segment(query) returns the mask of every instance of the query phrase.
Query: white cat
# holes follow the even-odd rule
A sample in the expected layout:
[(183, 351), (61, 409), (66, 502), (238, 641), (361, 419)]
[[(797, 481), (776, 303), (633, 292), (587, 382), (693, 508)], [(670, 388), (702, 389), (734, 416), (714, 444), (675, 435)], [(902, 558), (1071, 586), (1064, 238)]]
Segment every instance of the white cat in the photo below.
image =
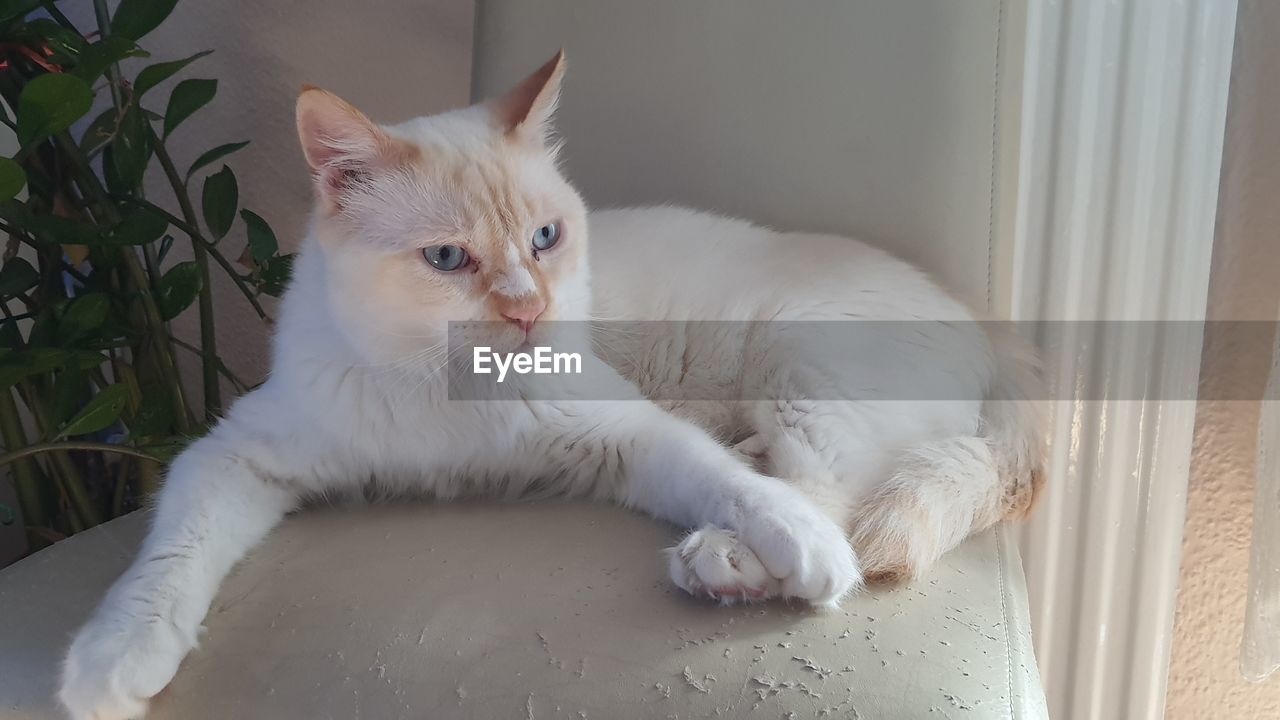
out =
[[(972, 532), (1028, 509), (1039, 482), (1039, 435), (1028, 394), (1034, 377), (1024, 355), (994, 346), (966, 310), (906, 264), (849, 239), (773, 232), (746, 223), (667, 207), (587, 214), (581, 199), (558, 171), (548, 132), (565, 64), (559, 55), (502, 98), (466, 109), (383, 128), (328, 92), (307, 88), (298, 99), (298, 130), (317, 190), (317, 209), (283, 304), (270, 380), (232, 406), (223, 422), (174, 461), (139, 556), (73, 640), (66, 661), (59, 698), (76, 720), (138, 718), (192, 649), (219, 583), (244, 554), (305, 499), (334, 494), (412, 494), (446, 498), (468, 492), (513, 497), (537, 493), (589, 496), (618, 503), (695, 530), (670, 552), (671, 577), (685, 591), (727, 601), (779, 595), (831, 606), (864, 580), (914, 576)], [(747, 320), (659, 338), (672, 324), (599, 330), (600, 355), (584, 358), (611, 402), (593, 400), (569, 382), (558, 399), (524, 400), (517, 381), (478, 399), (450, 399), (448, 322), (498, 321), (485, 342), (505, 351), (538, 343), (546, 326), (582, 327), (600, 316), (610, 320)], [(871, 348), (835, 333), (829, 343), (788, 344), (792, 320), (912, 320), (908, 338), (895, 330)], [(946, 402), (894, 399), (883, 389), (906, 378), (913, 386), (945, 388)], [(749, 392), (736, 403), (725, 388)], [(671, 399), (662, 409), (644, 397)]]

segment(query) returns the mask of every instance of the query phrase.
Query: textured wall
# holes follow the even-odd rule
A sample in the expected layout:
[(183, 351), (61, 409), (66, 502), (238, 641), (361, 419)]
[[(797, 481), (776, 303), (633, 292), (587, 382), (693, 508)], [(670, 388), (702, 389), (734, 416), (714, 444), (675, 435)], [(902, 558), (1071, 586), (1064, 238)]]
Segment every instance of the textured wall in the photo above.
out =
[[(1177, 719), (1280, 717), (1280, 676), (1257, 685), (1244, 682), (1237, 666), (1246, 599), (1259, 402), (1202, 402), (1198, 414), (1166, 717)], [(1280, 4), (1270, 0), (1241, 0), (1208, 312), (1211, 319), (1275, 321), (1280, 306), (1280, 145), (1274, 140), (1280, 117), (1280, 47), (1274, 40), (1280, 33)], [(1244, 388), (1254, 393), (1264, 379), (1271, 348), (1271, 334), (1253, 331), (1248, 337), (1207, 335), (1202, 366), (1202, 394), (1213, 397), (1232, 396)]]
[[(215, 2), (183, 1), (160, 29), (142, 41), (153, 57), (134, 65), (185, 57), (205, 48), (216, 51), (188, 68), (180, 77), (210, 77), (219, 79), (217, 98), (176, 132), (170, 149), (182, 169), (203, 151), (226, 142), (252, 140), (252, 144), (227, 160), (238, 176), (241, 202), (270, 221), (283, 247), (293, 249), (304, 232), (311, 204), (307, 171), (295, 136), (293, 106), (298, 90), (305, 82), (333, 90), (377, 119), (392, 122), (465, 104), (469, 96), (474, 0), (385, 0), (360, 4), (342, 0), (219, 0)], [(251, 383), (261, 380), (267, 370), (269, 333), (231, 283), (214, 269), (219, 349), (229, 367)], [(91, 4), (86, 1), (63, 8), (85, 29), (94, 27)], [(149, 195), (167, 202), (170, 195), (156, 167), (148, 182)], [(199, 338), (193, 310), (177, 322), (177, 333), (189, 339)], [(183, 369), (186, 382), (198, 395), (199, 369), (190, 361)], [(223, 241), (235, 257), (243, 246), (243, 235), (237, 229)], [(172, 81), (149, 96), (160, 111)], [(199, 184), (191, 193), (199, 206)]]

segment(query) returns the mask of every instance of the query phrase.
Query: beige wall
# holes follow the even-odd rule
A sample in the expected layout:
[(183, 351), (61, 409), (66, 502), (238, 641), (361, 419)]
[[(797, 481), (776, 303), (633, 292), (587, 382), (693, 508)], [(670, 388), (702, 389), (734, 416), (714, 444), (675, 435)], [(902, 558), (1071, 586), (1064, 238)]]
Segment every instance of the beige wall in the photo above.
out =
[[(1201, 402), (1198, 412), (1167, 710), (1167, 718), (1280, 718), (1280, 676), (1262, 684), (1248, 684), (1240, 675), (1238, 661), (1246, 598), (1259, 402)], [(1274, 321), (1280, 308), (1280, 144), (1275, 140), (1280, 121), (1280, 4), (1270, 0), (1241, 0), (1209, 303), (1210, 319)], [(1255, 331), (1245, 336), (1207, 336), (1202, 367), (1202, 395), (1228, 398), (1246, 392), (1258, 397), (1270, 357), (1271, 333)]]
[[(227, 160), (238, 175), (241, 203), (269, 220), (284, 248), (293, 249), (304, 232), (311, 202), (308, 176), (294, 132), (293, 102), (304, 82), (335, 91), (379, 120), (396, 121), (465, 104), (469, 96), (474, 0), (381, 0), (377, 2), (351, 2), (347, 0), (220, 0), (216, 2), (182, 1), (164, 26), (141, 42), (153, 55), (143, 63), (180, 58), (206, 48), (216, 52), (192, 65), (180, 77), (210, 77), (219, 79), (218, 94), (213, 103), (182, 126), (175, 134), (171, 150), (182, 169), (203, 151), (223, 143), (251, 139), (253, 144)], [(218, 307), (218, 345), (227, 365), (251, 383), (262, 379), (267, 369), (269, 332), (229, 281), (215, 270), (215, 296)], [(85, 29), (93, 27), (91, 5), (87, 0), (65, 8)], [(157, 171), (148, 181), (149, 195), (166, 200), (171, 196)], [(199, 337), (192, 311), (178, 321), (178, 333), (192, 339)], [(192, 362), (183, 367), (188, 386), (199, 389), (198, 367)], [(234, 257), (244, 245), (239, 229), (224, 240)], [(163, 100), (172, 81), (149, 96)], [(191, 192), (198, 208), (199, 184)]]
[(593, 207), (675, 202), (743, 217), (784, 229), (836, 232), (876, 243), (929, 270), (978, 308), (986, 308), (989, 292), (995, 159), (996, 66), (1002, 8), (1000, 0), (935, 1), (831, 0), (780, 2), (773, 0), (485, 0), (479, 3), (474, 87), (478, 97), (496, 93), (529, 72), (563, 45), (569, 64), (557, 124), (565, 139), (566, 171)]

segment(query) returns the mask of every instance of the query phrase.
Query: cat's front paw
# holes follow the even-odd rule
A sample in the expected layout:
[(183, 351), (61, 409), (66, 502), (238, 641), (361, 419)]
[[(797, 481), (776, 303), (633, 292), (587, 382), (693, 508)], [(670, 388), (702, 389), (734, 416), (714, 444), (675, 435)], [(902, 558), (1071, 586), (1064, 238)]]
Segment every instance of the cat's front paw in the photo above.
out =
[(760, 503), (747, 503), (736, 530), (738, 538), (751, 550), (771, 576), (779, 581), (781, 595), (806, 600), (815, 605), (834, 606), (849, 592), (862, 585), (863, 580), (853, 549), (841, 528), (804, 498), (787, 494), (763, 499)]
[(802, 498), (785, 496), (746, 506), (734, 530), (710, 526), (692, 532), (676, 547), (668, 551), (669, 569), (673, 582), (690, 594), (712, 598), (727, 604), (739, 600), (754, 600), (777, 596), (800, 598), (815, 605), (834, 606), (844, 595), (862, 584), (862, 577), (853, 551), (842, 529)]
[(183, 657), (194, 644), (194, 638), (184, 637), (170, 621), (156, 614), (144, 617), (115, 617), (99, 615), (81, 629), (70, 647), (64, 666), (58, 697), (73, 720), (135, 720), (145, 715), (150, 700), (172, 680)]
[(771, 576), (753, 552), (738, 539), (736, 533), (712, 526), (708, 526), (690, 533), (675, 547), (667, 551), (671, 578), (676, 585), (691, 595), (710, 598), (727, 605), (739, 601), (751, 601), (776, 596), (780, 593), (780, 583)]

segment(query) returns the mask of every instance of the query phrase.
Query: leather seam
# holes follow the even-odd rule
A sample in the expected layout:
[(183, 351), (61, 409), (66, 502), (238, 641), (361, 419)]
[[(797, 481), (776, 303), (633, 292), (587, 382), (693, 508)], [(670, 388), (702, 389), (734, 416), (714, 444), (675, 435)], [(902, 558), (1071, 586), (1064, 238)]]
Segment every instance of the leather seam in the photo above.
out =
[(1006, 558), (1003, 537), (1003, 528), (997, 526), (995, 534), (998, 559), (997, 577), (1000, 597), (1002, 623), (1005, 645), (1005, 656), (1007, 675), (1007, 682), (1006, 686), (1008, 709), (1008, 716), (1011, 720), (1015, 718), (1014, 706), (1013, 653), (1009, 627), (1011, 620), (1008, 609), (1005, 581), (1005, 564)]
[(985, 312), (990, 313), (992, 307), (995, 243), (997, 199), (999, 164), (999, 126), (1001, 103), (1001, 64), (1003, 52), (1002, 43), (1003, 20), (1005, 1), (1001, 0), (997, 5), (995, 54), (993, 63), (992, 92), (993, 104), (991, 122), (990, 182), (989, 193), (986, 282), (986, 305)]

